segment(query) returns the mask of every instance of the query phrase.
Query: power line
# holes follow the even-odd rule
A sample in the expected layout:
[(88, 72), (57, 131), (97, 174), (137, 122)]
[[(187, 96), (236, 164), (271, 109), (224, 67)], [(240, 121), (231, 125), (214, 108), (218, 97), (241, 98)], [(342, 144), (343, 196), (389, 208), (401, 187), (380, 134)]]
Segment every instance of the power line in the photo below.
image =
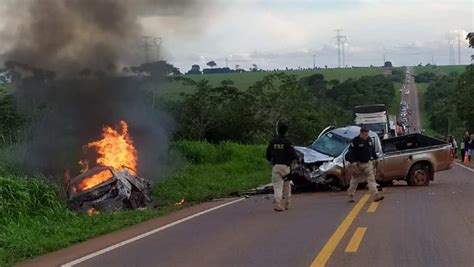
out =
[(461, 40), (462, 36), (461, 38), (461, 33), (459, 33), (457, 34), (458, 50), (458, 65), (461, 65)]

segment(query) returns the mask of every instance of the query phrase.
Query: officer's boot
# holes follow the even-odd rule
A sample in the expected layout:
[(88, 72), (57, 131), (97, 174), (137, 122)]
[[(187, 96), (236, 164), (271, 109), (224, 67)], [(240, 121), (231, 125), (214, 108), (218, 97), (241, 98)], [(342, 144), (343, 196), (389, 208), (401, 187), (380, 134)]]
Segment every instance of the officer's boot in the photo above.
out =
[(282, 206), (281, 200), (275, 200), (275, 204), (274, 211), (280, 212), (285, 210)]
[(374, 202), (378, 202), (384, 199), (384, 196), (383, 196), (378, 193), (374, 193), (373, 196), (373, 200)]
[(291, 198), (287, 197), (288, 198), (283, 199), (283, 206), (285, 210), (288, 210), (290, 207)]

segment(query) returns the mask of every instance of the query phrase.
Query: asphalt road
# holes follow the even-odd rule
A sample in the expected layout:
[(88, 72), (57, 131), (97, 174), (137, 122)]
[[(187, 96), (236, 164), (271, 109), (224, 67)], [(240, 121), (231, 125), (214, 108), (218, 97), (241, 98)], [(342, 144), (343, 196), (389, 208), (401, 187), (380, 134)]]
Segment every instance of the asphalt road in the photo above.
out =
[(405, 75), (410, 78), (408, 83), (405, 79), (405, 85), (408, 90), (408, 94), (405, 94), (405, 91), (402, 92), (402, 99), (408, 103), (411, 113), (408, 117), (409, 121), (408, 123), (409, 133), (416, 133), (421, 131), (421, 125), (419, 113), (419, 107), (418, 94), (414, 80), (414, 77), (411, 75), (414, 75), (412, 66), (408, 68), (410, 75)]
[[(294, 195), (292, 209), (280, 213), (274, 212), (270, 196), (258, 196), (226, 202), (208, 203), (187, 209), (152, 222), (134, 226), (127, 230), (102, 237), (25, 263), (29, 266), (128, 266), (336, 266), (373, 266), (396, 267), (405, 266), (422, 267), (427, 266), (474, 267), (474, 169), (456, 164), (453, 169), (435, 174), (435, 180), (425, 187), (408, 187), (403, 181), (384, 189), (385, 200), (376, 205), (370, 200), (366, 190), (358, 190), (356, 203), (348, 203), (345, 192), (323, 192)], [(407, 97), (411, 104), (414, 127), (419, 128), (417, 96), (414, 84), (410, 84), (410, 93)]]
[[(402, 182), (384, 189), (385, 200), (376, 207), (368, 200), (365, 190), (360, 190), (355, 204), (348, 203), (344, 192), (331, 193), (327, 192), (294, 195), (293, 208), (287, 212), (277, 213), (273, 211), (271, 201), (263, 196), (255, 196), (211, 212), (86, 260), (73, 266), (313, 266), (324, 266), (314, 259), (322, 260), (328, 266), (463, 266), (474, 267), (474, 171), (456, 165), (452, 170), (439, 173), (428, 187), (408, 187)], [(361, 233), (365, 227), (365, 234), (353, 237), (355, 232)], [(350, 240), (360, 238), (360, 244)], [(353, 213), (356, 208), (360, 208), (359, 213)]]

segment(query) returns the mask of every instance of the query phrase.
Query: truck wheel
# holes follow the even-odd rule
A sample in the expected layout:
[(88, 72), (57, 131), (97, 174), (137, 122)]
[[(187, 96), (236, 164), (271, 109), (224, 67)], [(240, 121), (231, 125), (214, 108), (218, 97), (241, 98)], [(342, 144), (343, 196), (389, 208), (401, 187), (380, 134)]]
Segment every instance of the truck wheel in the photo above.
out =
[(413, 166), (407, 178), (407, 181), (408, 185), (413, 186), (426, 186), (429, 184), (430, 180), (430, 173), (429, 168), (427, 165), (423, 164), (418, 164), (414, 166)]

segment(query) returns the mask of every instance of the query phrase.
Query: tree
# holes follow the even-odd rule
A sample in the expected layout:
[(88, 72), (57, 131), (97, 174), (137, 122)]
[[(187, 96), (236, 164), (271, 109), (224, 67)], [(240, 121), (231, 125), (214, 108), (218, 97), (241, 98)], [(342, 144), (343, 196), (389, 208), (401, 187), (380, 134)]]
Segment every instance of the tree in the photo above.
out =
[(0, 89), (0, 144), (12, 144), (19, 141), (21, 135), (20, 130), (26, 125), (27, 121), (26, 119), (16, 112), (15, 102), (12, 95), (8, 94), (4, 91)]
[(196, 64), (194, 64), (193, 66), (192, 64), (191, 70), (188, 71), (187, 74), (202, 74), (201, 69), (200, 71), (200, 66)]
[(255, 72), (258, 71), (258, 67), (257, 64), (252, 64), (252, 66), (251, 71)]
[(471, 32), (467, 34), (466, 39), (469, 40), (469, 46), (470, 48), (474, 48), (474, 32)]
[(214, 62), (216, 61), (209, 61), (206, 65), (212, 68), (213, 68), (218, 65)]
[[(458, 84), (456, 90), (456, 96), (457, 110), (458, 114), (466, 123), (466, 127), (472, 131), (474, 131), (474, 109), (472, 103), (472, 99), (474, 99), (474, 65), (470, 64), (466, 69), (459, 79)], [(469, 47), (474, 48), (474, 33), (472, 32), (467, 35), (467, 39), (469, 39)], [(474, 54), (472, 58), (474, 61)]]
[(171, 75), (178, 75), (180, 74), (179, 69), (170, 64), (165, 61), (157, 61), (155, 62), (145, 63), (140, 66), (140, 70), (144, 73), (147, 73), (154, 80), (163, 80), (166, 76)]
[[(467, 34), (466, 38), (469, 42), (469, 47), (474, 48), (474, 32), (471, 32)], [(471, 60), (474, 61), (474, 55), (471, 55)]]
[(229, 86), (234, 85), (234, 81), (229, 79), (225, 79), (227, 80), (223, 80), (221, 83), (221, 85), (225, 86)]
[(387, 61), (385, 62), (384, 63), (384, 67), (393, 67), (391, 61)]

